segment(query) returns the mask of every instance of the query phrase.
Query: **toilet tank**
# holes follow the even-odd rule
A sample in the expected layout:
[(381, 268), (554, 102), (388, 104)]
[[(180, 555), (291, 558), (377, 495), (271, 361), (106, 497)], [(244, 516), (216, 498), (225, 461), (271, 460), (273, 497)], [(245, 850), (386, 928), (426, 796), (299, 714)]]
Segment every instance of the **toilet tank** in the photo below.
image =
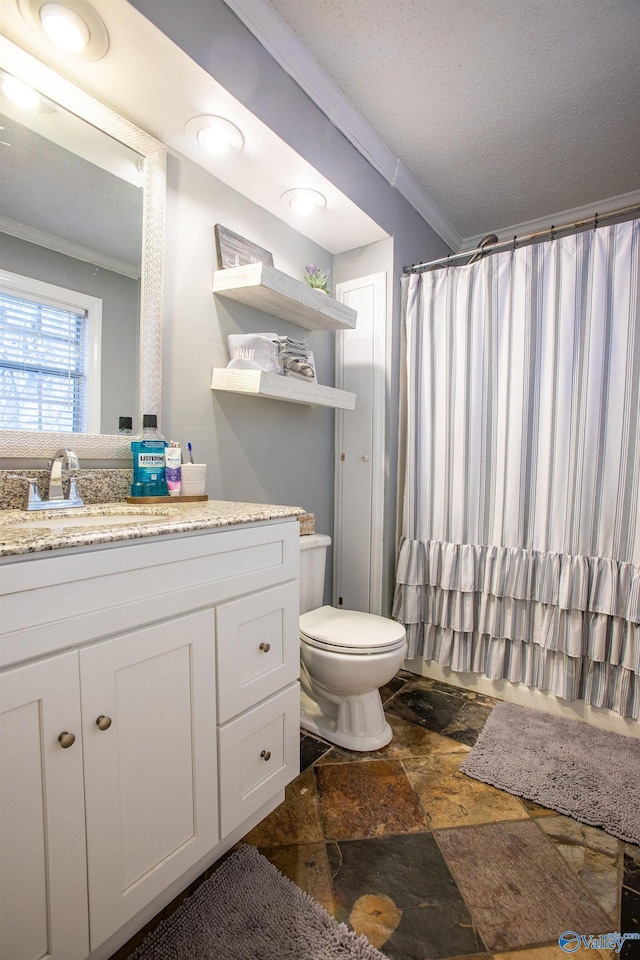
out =
[(331, 539), (328, 535), (316, 534), (300, 536), (300, 614), (306, 613), (323, 605), (324, 601), (324, 584), (327, 547), (331, 544)]

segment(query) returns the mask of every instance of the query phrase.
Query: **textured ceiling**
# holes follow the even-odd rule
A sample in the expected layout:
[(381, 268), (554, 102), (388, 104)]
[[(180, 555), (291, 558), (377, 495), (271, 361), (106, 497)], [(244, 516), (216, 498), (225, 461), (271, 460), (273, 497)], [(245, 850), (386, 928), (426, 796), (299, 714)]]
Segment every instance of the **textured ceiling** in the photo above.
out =
[(408, 169), (462, 237), (471, 237), (640, 190), (640, 0), (304, 0), (268, 0), (273, 7)]

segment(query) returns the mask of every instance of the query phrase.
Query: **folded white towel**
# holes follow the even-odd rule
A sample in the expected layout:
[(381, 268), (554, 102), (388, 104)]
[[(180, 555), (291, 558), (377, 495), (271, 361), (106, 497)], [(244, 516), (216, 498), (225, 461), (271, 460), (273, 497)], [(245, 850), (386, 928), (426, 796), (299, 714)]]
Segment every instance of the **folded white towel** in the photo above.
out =
[(282, 374), (282, 366), (280, 360), (280, 344), (279, 339), (276, 335), (266, 334), (253, 334), (249, 335), (228, 335), (228, 345), (230, 357), (228, 368), (235, 369), (259, 369), (269, 373)]

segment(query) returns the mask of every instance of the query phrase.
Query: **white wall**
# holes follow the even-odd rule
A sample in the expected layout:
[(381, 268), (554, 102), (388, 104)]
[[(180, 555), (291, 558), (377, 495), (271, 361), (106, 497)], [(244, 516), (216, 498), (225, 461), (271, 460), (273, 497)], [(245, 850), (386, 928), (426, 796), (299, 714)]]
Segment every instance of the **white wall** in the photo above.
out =
[(166, 438), (193, 443), (195, 459), (208, 463), (207, 491), (210, 498), (298, 505), (316, 514), (318, 530), (331, 532), (333, 523), (333, 457), (334, 413), (330, 408), (313, 407), (210, 391), (212, 368), (228, 364), (227, 335), (268, 330), (309, 340), (314, 351), (319, 383), (334, 384), (334, 334), (326, 332), (310, 332), (242, 305), (212, 296), (212, 278), (216, 263), (214, 224), (220, 223), (273, 253), (274, 267), (301, 279), (305, 265), (312, 261), (324, 268), (333, 268), (331, 255), (184, 158), (170, 156), (168, 162), (162, 430)]
[(493, 680), (481, 674), (455, 672), (449, 668), (441, 666), (434, 661), (424, 661), (420, 656), (405, 662), (405, 667), (418, 675), (476, 692), (565, 719), (581, 720), (597, 728), (636, 738), (640, 737), (639, 722), (631, 718), (625, 718), (611, 710), (594, 707), (581, 700), (568, 701), (523, 683), (516, 683), (506, 680)]

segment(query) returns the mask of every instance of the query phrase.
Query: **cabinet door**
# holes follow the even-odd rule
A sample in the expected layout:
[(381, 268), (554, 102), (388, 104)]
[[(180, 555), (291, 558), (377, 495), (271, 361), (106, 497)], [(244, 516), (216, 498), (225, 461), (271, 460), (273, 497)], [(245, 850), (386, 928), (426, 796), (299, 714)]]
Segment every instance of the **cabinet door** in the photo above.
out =
[[(89, 953), (81, 723), (77, 654), (73, 651), (0, 674), (0, 864), (0, 954), (4, 960), (81, 960)], [(65, 731), (69, 736), (63, 740), (72, 745), (63, 747), (58, 738)]]
[(95, 948), (214, 847), (218, 838), (217, 806), (214, 611), (208, 609), (107, 640), (80, 651), (81, 685), (84, 742), (91, 949)]

